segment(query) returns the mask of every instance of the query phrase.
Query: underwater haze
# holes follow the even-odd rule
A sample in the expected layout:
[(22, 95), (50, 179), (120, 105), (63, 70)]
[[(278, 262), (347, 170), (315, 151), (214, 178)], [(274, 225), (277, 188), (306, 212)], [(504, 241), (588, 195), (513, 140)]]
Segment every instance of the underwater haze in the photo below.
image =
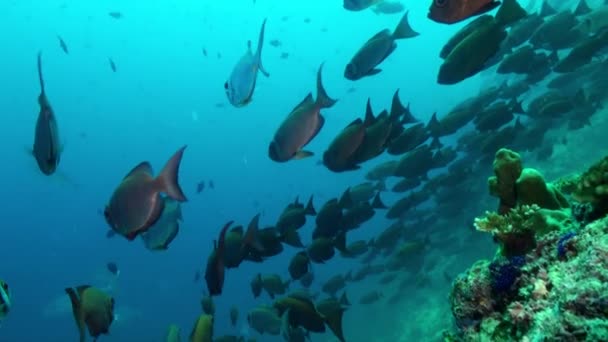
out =
[[(195, 272), (203, 272), (221, 227), (230, 220), (246, 226), (252, 217), (260, 212), (260, 228), (272, 226), (287, 205), (297, 198), (304, 203), (312, 196), (317, 213), (326, 201), (342, 195), (346, 189), (366, 181), (365, 176), (372, 167), (396, 158), (385, 153), (349, 172), (330, 172), (322, 163), (323, 152), (342, 129), (364, 114), (368, 97), (376, 114), (389, 107), (395, 90), (419, 122), (428, 123), (434, 113), (445, 114), (462, 101), (503, 82), (486, 70), (455, 85), (438, 85), (437, 74), (442, 61), (438, 52), (467, 21), (445, 26), (426, 18), (431, 1), (400, 0), (409, 14), (409, 24), (420, 36), (396, 41), (397, 49), (380, 65), (381, 73), (352, 82), (344, 78), (344, 68), (365, 41), (382, 29), (393, 30), (403, 14), (378, 14), (371, 10), (347, 11), (339, 0), (280, 1), (276, 0), (141, 0), (67, 1), (5, 0), (0, 3), (1, 91), (4, 194), (0, 278), (10, 284), (12, 301), (11, 313), (0, 322), (0, 342), (41, 341), (77, 341), (78, 332), (65, 288), (86, 284), (100, 288), (115, 299), (114, 318), (109, 334), (98, 341), (162, 341), (170, 324), (178, 324), (186, 341), (201, 308), (200, 300), (207, 290), (204, 279), (194, 281)], [(472, 217), (495, 208), (495, 199), (487, 194), (486, 177), (493, 171), (490, 157), (477, 184), (485, 199), (472, 205), (480, 209), (467, 215), (471, 220), (450, 221), (426, 233), (413, 229), (404, 236), (427, 238), (436, 246), (429, 250), (422, 273), (412, 277), (397, 302), (359, 305), (360, 296), (377, 290), (387, 299), (400, 286), (398, 281), (380, 285), (377, 276), (348, 284), (346, 291), (352, 304), (345, 313), (342, 324), (346, 341), (440, 341), (439, 331), (453, 327), (448, 298), (452, 278), (481, 258), (492, 258), (497, 248), (489, 236), (472, 232)], [(166, 251), (149, 251), (139, 239), (129, 241), (121, 236), (106, 238), (109, 227), (104, 218), (104, 207), (123, 178), (138, 163), (149, 160), (156, 175), (172, 154), (182, 145), (187, 145), (179, 172), (179, 183), (189, 200), (181, 205), (183, 218), (178, 235)], [(254, 299), (249, 284), (257, 273), (275, 273), (288, 280), (288, 263), (300, 249), (285, 245), (285, 251), (260, 263), (248, 262), (226, 272), (223, 293), (215, 298), (214, 336), (235, 335), (267, 342), (284, 340), (281, 336), (260, 335), (247, 324), (247, 312), (260, 304), (273, 304), (268, 294)], [(315, 76), (323, 62), (323, 86), (338, 103), (322, 110), (326, 125), (305, 149), (315, 154), (311, 157), (279, 164), (268, 157), (269, 144), (282, 121), (310, 91), (316, 99)], [(40, 50), (43, 61), (46, 92), (55, 111), (62, 145), (61, 162), (52, 177), (41, 174), (31, 153), (40, 89), (35, 61)], [(251, 103), (238, 109), (229, 103), (223, 86), (251, 40), (254, 52), (263, 19), (267, 19), (261, 60), (270, 77), (259, 74)], [(342, 258), (338, 252), (330, 261), (312, 264), (315, 279), (310, 291), (318, 293), (326, 279), (362, 267), (360, 259)], [(348, 234), (347, 242), (372, 239), (394, 222), (379, 209), (373, 218)], [(568, 150), (556, 149), (564, 161), (558, 170), (549, 168), (553, 161), (533, 161), (533, 166), (547, 166), (546, 174), (554, 176), (599, 156), (585, 154), (585, 161), (568, 162)], [(299, 231), (305, 246), (311, 245), (314, 217)], [(403, 194), (391, 192), (392, 180), (381, 200), (390, 208)], [(339, 341), (330, 330), (310, 334), (311, 341)], [(237, 304), (240, 314), (236, 327), (230, 324), (229, 309)], [(527, 10), (538, 10), (541, 1), (518, 1)], [(121, 272), (116, 276), (105, 268), (109, 261), (118, 264)], [(439, 242), (442, 228), (459, 237)], [(457, 144), (455, 135), (440, 139), (444, 145)], [(553, 1), (556, 10), (578, 2)], [(438, 203), (431, 199), (420, 210), (434, 208)], [(214, 184), (197, 193), (197, 183)], [(57, 37), (66, 42), (69, 52), (62, 51)], [(429, 179), (446, 169), (431, 170)], [(466, 193), (453, 201), (468, 202)], [(289, 290), (301, 287), (294, 279)], [(119, 19), (108, 13), (120, 12)]]

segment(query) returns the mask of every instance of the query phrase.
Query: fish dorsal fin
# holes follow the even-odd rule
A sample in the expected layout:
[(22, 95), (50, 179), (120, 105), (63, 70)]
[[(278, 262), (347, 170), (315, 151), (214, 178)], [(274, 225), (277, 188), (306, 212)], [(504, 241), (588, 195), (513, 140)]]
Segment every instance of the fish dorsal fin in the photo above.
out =
[(387, 110), (383, 110), (376, 118), (376, 121), (384, 120), (384, 119), (388, 118), (388, 112)]
[(375, 119), (371, 105), (371, 100), (369, 97), (366, 106), (366, 108), (364, 124), (367, 126), (368, 126), (372, 125), (375, 121)]
[(389, 36), (391, 35), (391, 31), (389, 29), (385, 29), (377, 33), (368, 40), (368, 42), (370, 42), (382, 37)]
[(307, 105), (315, 104), (314, 103), (314, 101), (312, 93), (308, 93), (308, 95), (297, 105), (296, 105), (292, 111), (292, 113), (296, 112), (297, 110), (298, 109)]
[(151, 175), (153, 172), (152, 168), (149, 162), (145, 161), (147, 162), (142, 162), (132, 169), (124, 178), (124, 179), (128, 178), (137, 174), (144, 173)]

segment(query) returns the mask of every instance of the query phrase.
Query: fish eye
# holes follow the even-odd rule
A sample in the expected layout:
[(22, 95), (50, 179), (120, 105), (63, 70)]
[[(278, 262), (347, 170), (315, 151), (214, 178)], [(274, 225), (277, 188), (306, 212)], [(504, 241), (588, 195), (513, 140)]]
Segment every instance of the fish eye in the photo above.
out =
[(443, 7), (447, 4), (449, 0), (434, 0), (435, 5), (438, 7)]
[(228, 86), (228, 82), (225, 82), (224, 85), (224, 89), (227, 90), (228, 90), (229, 84)]

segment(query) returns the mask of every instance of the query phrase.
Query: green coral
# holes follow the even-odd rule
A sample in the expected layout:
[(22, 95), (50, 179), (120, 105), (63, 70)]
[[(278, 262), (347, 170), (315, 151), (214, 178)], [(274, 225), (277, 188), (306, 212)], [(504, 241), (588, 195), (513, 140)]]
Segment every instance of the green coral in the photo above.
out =
[(536, 205), (546, 209), (558, 209), (569, 208), (569, 204), (564, 195), (560, 192), (558, 188), (549, 183), (547, 183), (541, 173), (534, 169), (528, 168), (523, 168), (520, 155), (516, 152), (504, 148), (497, 151), (493, 165), (495, 176), (490, 177), (488, 180), (490, 194), (500, 199), (498, 212), (505, 215), (509, 210), (521, 205)]

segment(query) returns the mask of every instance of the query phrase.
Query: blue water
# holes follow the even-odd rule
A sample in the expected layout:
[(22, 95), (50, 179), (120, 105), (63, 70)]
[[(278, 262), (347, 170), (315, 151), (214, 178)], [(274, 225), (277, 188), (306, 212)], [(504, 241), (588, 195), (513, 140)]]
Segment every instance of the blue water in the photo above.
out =
[[(243, 1), (5, 1), (0, 3), (0, 44), (2, 51), (0, 70), (1, 145), (3, 149), (2, 243), (0, 249), (0, 277), (11, 285), (14, 307), (0, 329), (0, 341), (76, 341), (77, 332), (63, 288), (84, 284), (113, 288), (119, 320), (112, 325), (110, 334), (99, 341), (159, 341), (170, 323), (179, 324), (185, 339), (201, 309), (199, 302), (205, 284), (192, 282), (195, 270), (203, 268), (219, 228), (229, 219), (245, 225), (254, 214), (262, 212), (261, 226), (273, 225), (284, 206), (298, 195), (304, 200), (313, 194), (317, 210), (328, 199), (340, 195), (347, 186), (362, 182), (365, 171), (389, 158), (385, 155), (365, 164), (363, 171), (335, 174), (315, 164), (337, 131), (363, 113), (368, 96), (377, 112), (389, 106), (394, 91), (399, 87), (402, 101), (410, 104), (414, 115), (426, 122), (433, 112), (445, 113), (451, 106), (480, 90), (481, 76), (454, 86), (436, 85), (440, 48), (461, 25), (445, 26), (426, 20), (428, 1), (407, 1), (411, 26), (422, 34), (414, 39), (399, 41), (397, 50), (383, 65), (381, 74), (355, 82), (343, 79), (344, 66), (363, 42), (382, 28), (394, 29), (400, 15), (380, 16), (368, 11), (356, 13), (344, 11), (339, 1)], [(179, 179), (190, 200), (182, 206), (184, 220), (181, 231), (167, 252), (153, 253), (145, 249), (141, 241), (128, 242), (122, 238), (106, 239), (107, 224), (99, 213), (117, 184), (135, 164), (148, 159), (158, 172), (170, 155), (183, 144), (187, 145)], [(329, 95), (340, 100), (333, 108), (324, 110), (326, 124), (319, 136), (309, 146), (315, 157), (278, 165), (267, 157), (268, 144), (281, 120), (309, 91), (315, 91), (315, 72), (321, 62), (326, 62), (323, 77)], [(256, 272), (275, 272), (287, 277), (287, 264), (296, 250), (286, 246), (286, 252), (261, 264), (244, 263), (239, 269), (227, 271), (224, 294), (216, 300), (215, 336), (241, 331), (247, 310), (269, 300), (265, 295), (254, 301), (248, 283)], [(39, 89), (35, 64), (37, 51), (42, 50), (47, 93), (57, 115), (64, 151), (58, 172), (50, 177), (42, 176), (27, 150), (32, 147)], [(252, 104), (238, 110), (228, 104), (222, 87), (235, 62), (245, 52), (247, 39), (256, 42), (261, 21), (268, 18), (262, 59), (271, 77), (260, 76)], [(398, 332), (394, 326), (409, 324), (390, 312), (370, 319), (370, 326), (361, 326), (369, 308), (353, 306), (345, 315), (344, 330), (348, 341), (366, 341), (372, 328), (380, 341), (387, 341)], [(359, 262), (336, 257), (325, 265), (314, 265), (316, 288), (334, 274), (359, 266)], [(389, 224), (382, 213), (348, 236), (349, 241), (375, 236)], [(233, 303), (241, 307), (241, 319), (236, 330), (229, 325), (228, 310)], [(119, 280), (112, 282), (104, 267), (107, 261), (116, 261), (121, 269)], [(214, 181), (215, 188), (195, 194), (196, 183), (201, 179)], [(350, 294), (353, 300), (376, 281), (364, 281)], [(70, 48), (69, 56), (60, 50), (56, 35), (62, 36)], [(49, 310), (50, 303), (65, 296), (63, 309)], [(302, 234), (305, 244), (310, 241), (311, 219)], [(110, 11), (121, 11), (125, 17), (117, 21), (106, 14)], [(114, 59), (119, 72), (112, 74), (106, 58)], [(280, 339), (259, 336), (251, 330), (250, 335), (263, 342)], [(334, 337), (313, 334), (313, 341), (326, 341)], [(387, 194), (383, 200), (391, 205), (398, 197)], [(284, 44), (278, 49), (268, 43), (275, 38)], [(289, 52), (289, 59), (279, 59), (281, 52)], [(434, 295), (445, 299), (447, 292), (438, 292)], [(202, 56), (203, 46), (210, 56)]]

